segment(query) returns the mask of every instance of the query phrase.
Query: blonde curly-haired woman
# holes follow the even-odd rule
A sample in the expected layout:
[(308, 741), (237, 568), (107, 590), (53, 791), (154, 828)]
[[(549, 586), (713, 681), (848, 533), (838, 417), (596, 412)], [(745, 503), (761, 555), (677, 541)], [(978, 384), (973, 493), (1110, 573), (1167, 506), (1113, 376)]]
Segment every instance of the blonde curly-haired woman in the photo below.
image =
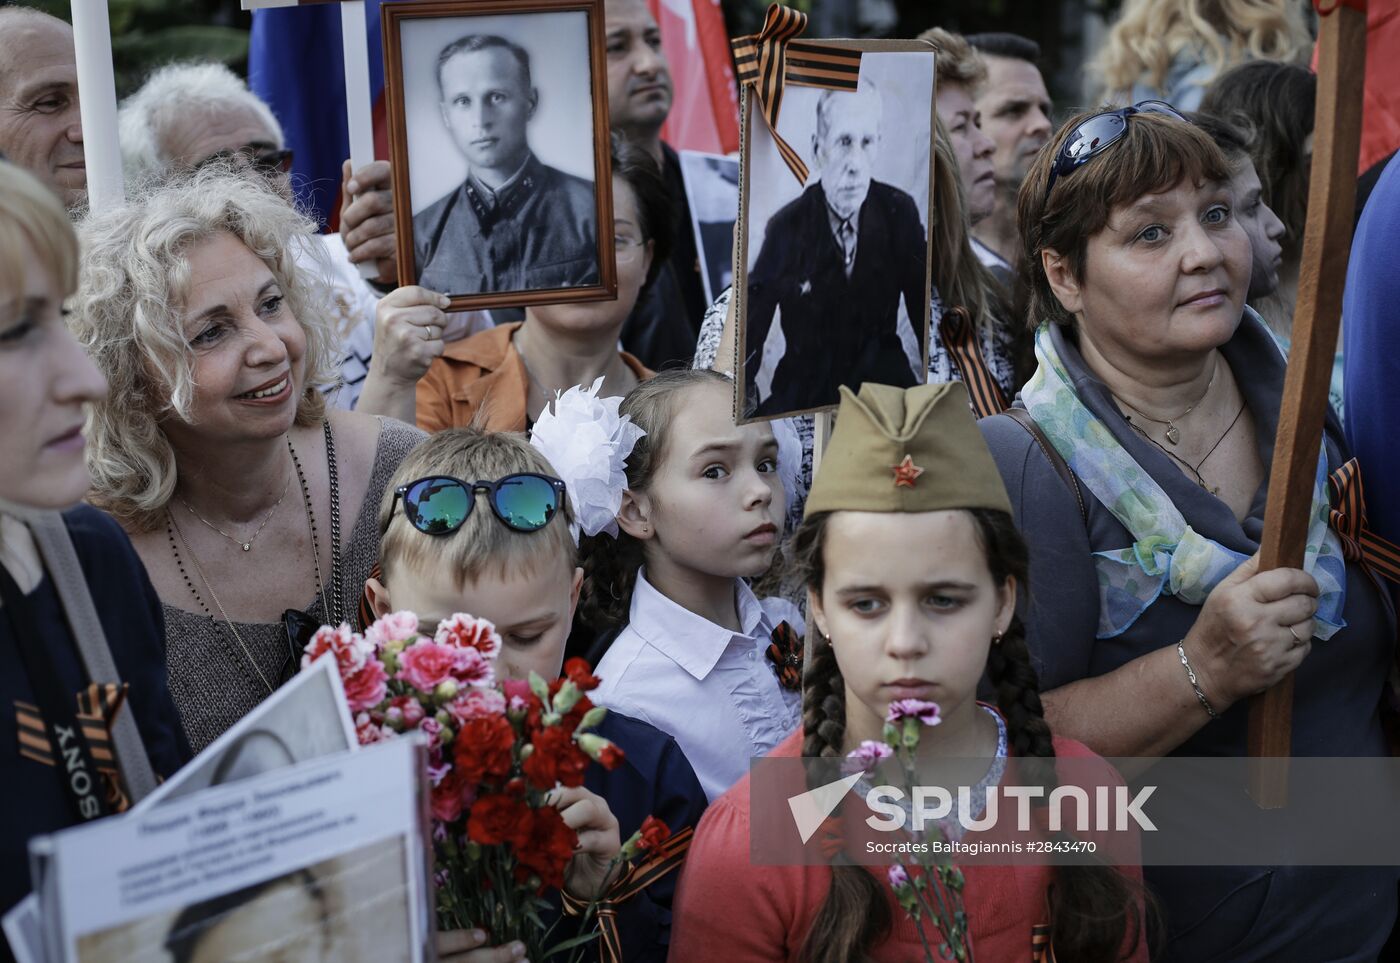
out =
[(1249, 59), (1295, 62), (1305, 59), (1313, 43), (1302, 14), (1303, 4), (1289, 0), (1127, 0), (1099, 55), (1088, 70), (1099, 79), (1103, 100), (1114, 103), (1132, 103), (1152, 99), (1165, 100), (1181, 111), (1198, 110), (1205, 88), (1225, 70)]

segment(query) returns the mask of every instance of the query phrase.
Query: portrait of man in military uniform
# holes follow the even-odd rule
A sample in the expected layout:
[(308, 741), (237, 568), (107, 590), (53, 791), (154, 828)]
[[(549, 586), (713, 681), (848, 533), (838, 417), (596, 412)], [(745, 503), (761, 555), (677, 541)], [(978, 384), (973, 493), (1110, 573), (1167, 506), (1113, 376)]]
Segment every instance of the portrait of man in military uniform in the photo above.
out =
[[(927, 234), (917, 203), (908, 191), (874, 177), (883, 148), (886, 104), (880, 88), (863, 74), (856, 91), (823, 90), (816, 98), (814, 131), (810, 137), (813, 181), (767, 219), (757, 257), (751, 261), (746, 280), (747, 300), (744, 323), (745, 383), (758, 416), (774, 416), (836, 405), (842, 383), (856, 390), (863, 381), (907, 387), (923, 380), (911, 362), (917, 339), (923, 339), (927, 306)], [(783, 349), (771, 376), (771, 390), (761, 397), (753, 395), (764, 360), (764, 349), (775, 322), (781, 329)], [(785, 167), (778, 185), (798, 186)], [(762, 188), (751, 180), (750, 192)]]
[[(414, 255), (419, 285), (455, 295), (578, 287), (600, 283), (596, 195), (594, 183), (541, 162), (530, 145), (530, 128), (542, 98), (532, 79), (530, 55), (519, 43), (495, 34), (476, 33), (462, 36), (443, 47), (436, 58), (440, 118), (467, 164), (467, 175), (458, 187), (413, 215)], [(582, 149), (591, 157), (591, 142)]]

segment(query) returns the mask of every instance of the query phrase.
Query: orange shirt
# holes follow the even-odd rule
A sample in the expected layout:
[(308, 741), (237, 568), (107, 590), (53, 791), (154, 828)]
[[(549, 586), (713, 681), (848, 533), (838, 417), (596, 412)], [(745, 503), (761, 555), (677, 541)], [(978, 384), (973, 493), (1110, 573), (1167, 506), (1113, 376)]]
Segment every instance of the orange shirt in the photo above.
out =
[[(487, 431), (525, 431), (527, 421), (528, 375), (521, 356), (514, 346), (512, 338), (521, 325), (517, 322), (498, 326), (447, 345), (443, 356), (434, 361), (416, 388), (416, 420), (419, 428), (431, 432), (453, 427), (475, 426)], [(620, 351), (621, 357), (639, 380), (647, 380), (655, 375), (630, 354)]]

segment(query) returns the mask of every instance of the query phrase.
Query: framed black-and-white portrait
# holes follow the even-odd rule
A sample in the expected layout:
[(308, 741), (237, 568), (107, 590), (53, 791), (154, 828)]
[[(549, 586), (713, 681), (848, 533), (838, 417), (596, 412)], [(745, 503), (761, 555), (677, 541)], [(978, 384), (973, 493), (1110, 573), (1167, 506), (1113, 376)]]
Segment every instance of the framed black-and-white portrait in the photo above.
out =
[(732, 283), (733, 273), (732, 253), (734, 227), (738, 209), (739, 159), (735, 156), (681, 150), (679, 156), (696, 245), (701, 263), (701, 273), (706, 302), (711, 303)]
[(806, 181), (800, 180), (775, 141), (750, 89), (744, 90), (739, 219), (735, 253), (736, 367), (736, 415), (742, 420), (766, 419), (835, 408), (843, 383), (855, 390), (865, 381), (907, 387), (923, 382), (927, 366), (932, 255), (929, 227), (933, 201), (935, 50), (918, 41), (828, 41), (810, 46), (860, 52), (858, 83), (837, 89), (785, 84), (776, 132), (807, 168)]
[(613, 298), (616, 293), (602, 0), (408, 0), (381, 5), (401, 284), (420, 284), (452, 296), (452, 310)]

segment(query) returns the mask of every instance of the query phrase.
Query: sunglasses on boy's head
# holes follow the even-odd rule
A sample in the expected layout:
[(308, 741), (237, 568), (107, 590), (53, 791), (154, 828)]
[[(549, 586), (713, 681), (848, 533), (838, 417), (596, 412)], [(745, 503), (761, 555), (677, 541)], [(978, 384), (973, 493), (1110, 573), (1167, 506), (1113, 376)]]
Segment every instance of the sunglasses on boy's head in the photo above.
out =
[(402, 497), (406, 518), (418, 531), (432, 535), (448, 535), (460, 528), (473, 511), (477, 492), (485, 493), (491, 509), (501, 522), (515, 531), (532, 532), (543, 528), (558, 511), (566, 490), (565, 483), (559, 479), (533, 473), (517, 473), (492, 481), (467, 482), (450, 476), (428, 476), (396, 488), (394, 506)]
[(1094, 115), (1081, 122), (1062, 145), (1051, 168), (1045, 195), (1046, 202), (1058, 178), (1070, 175), (1120, 139), (1126, 131), (1128, 118), (1139, 113), (1161, 114), (1189, 123), (1186, 117), (1169, 104), (1159, 100), (1147, 100), (1127, 107)]

